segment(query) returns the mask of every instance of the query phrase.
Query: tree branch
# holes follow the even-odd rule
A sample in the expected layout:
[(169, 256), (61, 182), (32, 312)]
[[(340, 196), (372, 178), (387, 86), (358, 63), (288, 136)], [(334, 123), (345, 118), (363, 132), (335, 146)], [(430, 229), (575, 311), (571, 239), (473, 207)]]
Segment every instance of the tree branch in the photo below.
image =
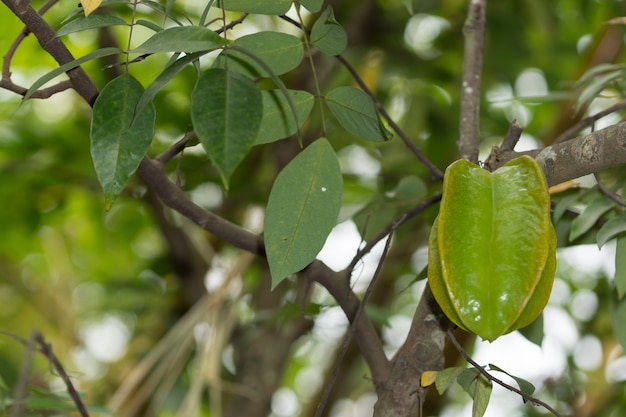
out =
[(262, 238), (237, 225), (230, 222), (211, 212), (204, 209), (192, 202), (182, 190), (169, 180), (161, 164), (146, 156), (141, 162), (137, 171), (143, 180), (159, 197), (165, 205), (175, 210), (218, 238), (236, 247), (258, 255), (265, 256), (265, 251)]
[(444, 368), (444, 350), (446, 339), (446, 332), (449, 327), (450, 323), (437, 304), (428, 285), (426, 285), (414, 315), (407, 339), (393, 359), (389, 378), (379, 392), (379, 398), (374, 410), (374, 417), (393, 416), (412, 416), (419, 415), (418, 411), (425, 398), (427, 390), (421, 386), (421, 375), (426, 370), (437, 371)]
[(375, 387), (378, 393), (385, 381), (390, 377), (390, 364), (384, 352), (381, 340), (376, 330), (366, 314), (356, 314), (361, 303), (356, 295), (342, 278), (342, 274), (333, 271), (320, 261), (316, 260), (303, 271), (303, 275), (320, 284), (328, 291), (342, 308), (351, 323), (354, 322), (354, 332), (358, 346), (371, 372)]
[(508, 161), (522, 155), (529, 155), (537, 159), (544, 171), (549, 185), (554, 185), (589, 174), (626, 163), (626, 121), (583, 136), (543, 148), (524, 152), (505, 152), (499, 155), (495, 168), (501, 166)]
[[(30, 6), (30, 2), (15, 0), (1, 0), (26, 26), (36, 37), (42, 48), (47, 52), (61, 65), (75, 60), (71, 53), (59, 38), (55, 38), (55, 32), (41, 16), (37, 11)], [(81, 67), (77, 67), (66, 72), (74, 88), (85, 100), (88, 104), (93, 105), (99, 91), (95, 83), (84, 71)]]
[(463, 76), (461, 94), (461, 103), (458, 147), (461, 158), (476, 163), (478, 159), (479, 145), (479, 120), (481, 89), (481, 79), (483, 59), (486, 6), (486, 0), (469, 0), (468, 15), (464, 27), (465, 42)]

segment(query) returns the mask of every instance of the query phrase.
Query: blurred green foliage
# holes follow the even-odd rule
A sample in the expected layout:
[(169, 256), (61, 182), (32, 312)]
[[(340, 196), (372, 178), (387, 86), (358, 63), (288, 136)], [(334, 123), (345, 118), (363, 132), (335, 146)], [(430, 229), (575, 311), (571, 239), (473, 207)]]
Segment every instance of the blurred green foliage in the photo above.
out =
[[(45, 100), (20, 101), (19, 96), (0, 89), (0, 328), (26, 338), (33, 328), (42, 332), (76, 380), (88, 403), (105, 406), (141, 359), (148, 357), (168, 330), (174, 329), (191, 306), (172, 255), (171, 241), (160, 217), (184, 231), (207, 262), (207, 273), (224, 277), (241, 262), (239, 297), (234, 297), (233, 327), (261, 328), (269, 320), (275, 327), (301, 314), (295, 284), (269, 301), (259, 295), (270, 286), (265, 263), (242, 259), (242, 255), (171, 213), (165, 214), (139, 179), (134, 178), (109, 212), (104, 211), (104, 196), (97, 182), (89, 152), (90, 108), (69, 90)], [(524, 121), (524, 132), (535, 148), (549, 143), (578, 119), (571, 87), (593, 64), (623, 61), (624, 27), (605, 23), (626, 13), (623, 2), (608, 0), (564, 0), (556, 2), (537, 0), (489, 2), (483, 85), (481, 131), (484, 159), (491, 145), (499, 143), (513, 118)], [(407, 14), (406, 1), (344, 1), (333, 2), (336, 20), (346, 28), (349, 43), (344, 55), (408, 135), (433, 163), (442, 170), (456, 158), (465, 1), (413, 1), (414, 16)], [(602, 363), (592, 370), (579, 367), (574, 346), (561, 349), (567, 368), (539, 382), (538, 396), (580, 416), (616, 416), (626, 405), (624, 358), (611, 327), (610, 302), (613, 288), (605, 267), (586, 274), (568, 266), (566, 258), (560, 258), (558, 296), (551, 307), (566, 312), (580, 342), (584, 336), (595, 337), (602, 349)], [(434, 194), (441, 186), (396, 137), (385, 143), (367, 143), (347, 134), (329, 111), (316, 104), (304, 132), (305, 141), (320, 136), (323, 130), (342, 160), (345, 184), (343, 220), (354, 216), (359, 230), (369, 237), (398, 213), (408, 200)], [(295, 138), (255, 147), (232, 175), (228, 192), (222, 191), (220, 175), (197, 145), (186, 150), (181, 162), (169, 162), (166, 170), (200, 203), (223, 217), (254, 229), (255, 210), (264, 207), (274, 178), (299, 148)], [(420, 292), (415, 260), (425, 245), (436, 208), (400, 227), (379, 285), (386, 288), (373, 297), (372, 313), (378, 325), (390, 331), (395, 320), (409, 319)], [(280, 381), (298, 394), (301, 415), (310, 415), (319, 394), (313, 381), (327, 377), (324, 370), (307, 380), (313, 386), (306, 392), (298, 378), (335, 355), (338, 339), (317, 328), (285, 351), (292, 356)], [(197, 77), (195, 68), (187, 67), (156, 96), (157, 124), (150, 155), (161, 153), (191, 129), (189, 97)], [(21, 44), (10, 65), (14, 80), (25, 88), (56, 65), (31, 35)], [(332, 396), (336, 409), (371, 392), (364, 365), (355, 353), (345, 364), (345, 375)], [(67, 35), (64, 40), (76, 57), (113, 43), (125, 49), (128, 31), (124, 26)], [(23, 364), (24, 346), (4, 337), (0, 341), (1, 397), (9, 397)], [(186, 355), (159, 413), (146, 415), (173, 416), (193, 381), (193, 354)], [(333, 57), (315, 56), (320, 93), (355, 83)], [(98, 357), (87, 340), (89, 331), (113, 318), (119, 333), (103, 333), (100, 340), (120, 336), (121, 358)], [(228, 35), (233, 38), (259, 29), (296, 32), (288, 23), (268, 16), (252, 16)], [(159, 74), (168, 58), (157, 54), (130, 66), (130, 71), (145, 87)], [(4, 55), (23, 27), (5, 6), (0, 6), (0, 48)], [(443, 398), (433, 398), (425, 410), (432, 414), (459, 411), (468, 398), (452, 393)], [(36, 358), (37, 375), (30, 384), (45, 390), (63, 390), (42, 356)], [(309, 67), (304, 65), (282, 77), (287, 87), (315, 92)], [(101, 88), (124, 68), (103, 69), (106, 61), (92, 61), (83, 67)], [(332, 298), (317, 291), (306, 311), (311, 317), (336, 312)], [(581, 212), (596, 197), (575, 189), (553, 195), (556, 203), (578, 192), (566, 207)], [(45, 15), (54, 29), (77, 8), (75, 2), (60, 2)], [(589, 317), (576, 315), (575, 295), (583, 289), (597, 302), (597, 311)], [(190, 1), (163, 2), (197, 22), (202, 8)], [(572, 215), (566, 212), (556, 225), (560, 246), (567, 246)], [(240, 360), (225, 353), (215, 374), (227, 381), (235, 380), (230, 362)], [(546, 84), (541, 96), (532, 95), (522, 76), (530, 71)], [(130, 8), (112, 4), (108, 11), (129, 21)], [(142, 18), (162, 23), (162, 17), (150, 9), (140, 9)], [(546, 414), (520, 401), (520, 412), (530, 416)], [(150, 33), (138, 26), (132, 44), (137, 47)], [(574, 243), (593, 243), (597, 226)], [(214, 401), (202, 408), (202, 415), (217, 415)], [(224, 352), (233, 351), (241, 340), (223, 341)], [(356, 148), (370, 158), (344, 158)], [(391, 352), (400, 343), (395, 336), (386, 340)], [(403, 190), (408, 180), (418, 191), (414, 195)], [(603, 90), (617, 101), (624, 91)], [(237, 13), (228, 13), (228, 20), (241, 16)], [(148, 396), (162, 394), (155, 388)]]

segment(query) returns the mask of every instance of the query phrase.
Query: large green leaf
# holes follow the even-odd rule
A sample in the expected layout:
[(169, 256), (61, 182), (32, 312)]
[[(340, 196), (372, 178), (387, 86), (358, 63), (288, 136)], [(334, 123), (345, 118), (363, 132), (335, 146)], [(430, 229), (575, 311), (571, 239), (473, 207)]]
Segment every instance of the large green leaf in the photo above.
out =
[(326, 96), (326, 103), (341, 125), (345, 129), (349, 132), (357, 136), (370, 141), (385, 141), (389, 138), (382, 125), (373, 100), (366, 93), (359, 89), (352, 87), (339, 87), (329, 92)]
[[(292, 4), (292, 0), (223, 0), (225, 10), (244, 12), (257, 14), (276, 15), (282, 15), (288, 12)], [(222, 0), (215, 3), (215, 7), (221, 7)]]
[(284, 94), (279, 90), (262, 90), (263, 104), (263, 118), (257, 137), (255, 141), (255, 145), (273, 142), (292, 135), (303, 125), (312, 109), (314, 102), (314, 97), (309, 92), (303, 91), (289, 90), (289, 94), (296, 109), (298, 125), (297, 125), (288, 102)]
[(331, 56), (339, 55), (344, 51), (347, 45), (347, 34), (345, 30), (335, 18), (333, 10), (330, 5), (319, 17), (314, 24), (311, 31), (310, 38), (311, 43), (324, 53)]
[[(303, 57), (303, 49), (302, 42), (297, 37), (287, 34), (276, 32), (265, 31), (243, 36), (234, 42), (237, 47), (245, 49), (263, 61), (276, 76), (289, 72), (299, 65)], [(239, 72), (250, 77), (269, 77), (270, 75), (256, 62), (248, 56), (236, 50), (229, 50), (221, 53), (212, 66), (222, 68), (226, 67), (230, 70)]]
[(231, 42), (221, 37), (215, 32), (207, 28), (198, 26), (184, 26), (169, 28), (156, 33), (137, 48), (130, 52), (143, 54), (148, 53), (171, 52), (188, 52), (186, 53), (205, 51), (209, 51), (217, 49)]
[(267, 257), (272, 277), (272, 288), (276, 287), (288, 275), (299, 271), (313, 261), (323, 246), (329, 234), (336, 223), (341, 204), (342, 192), (342, 176), (337, 158), (329, 142), (322, 138), (312, 143), (290, 162), (278, 175), (270, 193), (265, 219), (264, 236)]
[(198, 80), (192, 92), (191, 99), (191, 115), (194, 128), (201, 143), (222, 177), (226, 187), (229, 178), (237, 166), (247, 154), (254, 143), (262, 119), (262, 96), (257, 86), (249, 79), (238, 73), (219, 69), (208, 69)]
[(144, 91), (142, 85), (129, 74), (124, 74), (110, 82), (103, 88), (94, 104), (91, 127), (91, 152), (96, 173), (105, 195), (105, 206), (107, 211), (125, 186), (130, 176), (134, 173), (149, 147), (154, 133), (155, 109), (152, 104), (146, 106), (139, 114), (135, 115), (135, 108)]

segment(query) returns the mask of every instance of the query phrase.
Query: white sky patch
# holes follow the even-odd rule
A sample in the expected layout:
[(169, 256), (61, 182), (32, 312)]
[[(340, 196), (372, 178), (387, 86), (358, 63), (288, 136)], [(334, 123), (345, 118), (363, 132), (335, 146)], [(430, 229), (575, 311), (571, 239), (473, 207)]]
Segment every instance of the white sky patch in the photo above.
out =
[(450, 27), (450, 23), (444, 18), (437, 16), (420, 13), (410, 18), (406, 26), (404, 34), (404, 41), (417, 55), (424, 59), (432, 59), (440, 55), (440, 51), (434, 47), (434, 41), (438, 38), (441, 33)]
[(112, 362), (117, 360), (125, 354), (131, 334), (130, 330), (120, 318), (112, 314), (108, 314), (97, 321), (89, 322), (84, 325), (80, 332), (85, 344), (86, 348), (93, 357), (102, 362)]
[[(332, 269), (336, 271), (342, 270), (348, 266), (356, 254), (358, 249), (362, 243), (361, 237), (354, 223), (350, 219), (337, 225), (332, 231), (317, 258), (323, 262)], [(377, 267), (385, 245), (385, 238), (375, 245), (373, 249), (358, 262), (352, 274), (352, 278), (354, 286), (353, 289), (357, 292), (363, 291), (370, 281)]]
[(541, 97), (549, 94), (547, 82), (543, 73), (540, 69), (534, 68), (527, 68), (519, 74), (515, 81), (515, 92), (518, 97)]

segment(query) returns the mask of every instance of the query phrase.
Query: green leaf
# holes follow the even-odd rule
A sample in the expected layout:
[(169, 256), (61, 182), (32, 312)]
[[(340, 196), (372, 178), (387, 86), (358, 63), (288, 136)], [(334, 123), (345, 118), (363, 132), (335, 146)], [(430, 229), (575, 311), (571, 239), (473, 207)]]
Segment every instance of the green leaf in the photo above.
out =
[(623, 300), (626, 293), (626, 236), (622, 235), (616, 239), (615, 269), (615, 276), (614, 280), (618, 298), (619, 300)]
[(145, 27), (155, 32), (159, 32), (163, 30), (164, 28), (153, 22), (145, 19), (138, 19), (135, 21), (135, 25), (137, 25)]
[(602, 215), (609, 210), (615, 207), (616, 203), (607, 197), (601, 196), (591, 201), (584, 211), (572, 221), (569, 240), (573, 241), (591, 229)]
[(596, 238), (597, 244), (600, 249), (605, 243), (619, 234), (626, 232), (626, 214), (620, 214), (619, 216), (609, 219), (598, 231)]
[[(223, 0), (225, 10), (244, 12), (257, 14), (276, 15), (282, 15), (288, 12), (292, 4), (292, 0), (270, 0), (272, 1), (264, 0)], [(221, 1), (217, 1), (214, 7), (221, 7)]]
[(188, 52), (186, 53), (205, 51), (211, 51), (219, 48), (229, 43), (229, 41), (221, 37), (215, 32), (207, 28), (198, 26), (184, 26), (168, 28), (156, 33), (142, 44), (129, 52), (142, 54), (149, 53), (172, 52)]
[(336, 21), (332, 7), (330, 5), (319, 17), (314, 24), (311, 31), (310, 38), (311, 43), (324, 53), (331, 56), (335, 56), (341, 54), (347, 46), (347, 34), (344, 28)]
[(288, 102), (284, 94), (279, 90), (265, 90), (261, 91), (263, 100), (263, 117), (255, 143), (255, 145), (269, 143), (292, 135), (303, 125), (311, 111), (314, 103), (314, 97), (309, 92), (303, 91), (289, 90), (289, 94), (296, 109), (298, 125), (297, 126)]
[(154, 132), (155, 110), (153, 105), (146, 106), (143, 111), (135, 117), (135, 108), (144, 91), (140, 83), (129, 74), (123, 74), (110, 82), (103, 88), (95, 102), (93, 110), (90, 136), (91, 138), (91, 153), (96, 173), (105, 195), (105, 209), (109, 210), (113, 202), (123, 189), (131, 175), (135, 172), (140, 162), (149, 148)]
[(611, 293), (610, 303), (611, 307), (611, 320), (614, 333), (622, 348), (626, 350), (626, 326), (623, 325), (626, 323), (626, 297), (619, 298), (617, 291), (614, 289)]
[(299, 0), (299, 3), (303, 6), (309, 11), (313, 13), (316, 13), (320, 11), (323, 5), (324, 1), (325, 0)]
[(366, 93), (359, 89), (352, 87), (338, 87), (327, 94), (325, 98), (329, 108), (344, 129), (357, 136), (370, 141), (378, 142), (390, 139), (383, 130), (374, 102)]
[(473, 398), (472, 417), (482, 417), (487, 407), (492, 389), (492, 383), (475, 368), (469, 368), (462, 371), (457, 379), (460, 386)]
[(393, 199), (397, 201), (401, 201), (405, 200), (410, 201), (418, 200), (425, 197), (427, 192), (427, 188), (426, 185), (422, 179), (418, 177), (413, 175), (409, 175), (401, 179), (396, 187)]
[(435, 384), (437, 390), (440, 395), (444, 393), (447, 388), (455, 381), (456, 381), (459, 375), (464, 372), (466, 368), (460, 367), (450, 367), (438, 372), (436, 379)]
[[(250, 52), (264, 62), (275, 75), (285, 74), (298, 66), (302, 60), (304, 52), (301, 40), (294, 36), (278, 32), (265, 31), (243, 36), (234, 41), (234, 45)], [(251, 78), (260, 77), (266, 78), (270, 76), (259, 64), (246, 55), (230, 49), (221, 53), (211, 66), (215, 68), (225, 68), (229, 70), (239, 72)]]
[(145, 106), (152, 101), (158, 92), (177, 74), (190, 63), (200, 58), (205, 52), (199, 52), (197, 53), (186, 54), (181, 58), (180, 58), (165, 68), (147, 88), (137, 104), (136, 113), (140, 113)]
[(525, 337), (530, 342), (540, 347), (542, 346), (543, 339), (545, 334), (544, 329), (544, 323), (543, 316), (541, 313), (540, 316), (527, 326), (518, 329), (521, 335)]
[(122, 52), (120, 48), (111, 47), (99, 49), (77, 59), (52, 70), (34, 82), (24, 96), (24, 100), (29, 99), (32, 95), (36, 91), (45, 84), (58, 76), (91, 60), (117, 54)]
[(552, 214), (554, 225), (558, 222), (569, 207), (576, 201), (581, 198), (583, 193), (577, 192), (566, 196), (562, 198), (556, 205), (553, 211), (553, 216)]
[(413, 15), (414, 13), (413, 4), (413, 0), (402, 0), (402, 3), (410, 14)]
[(473, 391), (473, 398), (472, 417), (482, 417), (484, 414), (487, 408), (492, 390), (492, 382), (485, 377), (485, 376), (481, 374), (474, 380), (472, 384), (471, 391)]
[(55, 37), (60, 37), (68, 34), (96, 28), (106, 27), (120, 25), (128, 25), (127, 21), (115, 16), (92, 14), (87, 17), (81, 17), (68, 23), (62, 27), (56, 32)]
[(458, 375), (457, 380), (458, 384), (471, 396), (473, 397), (472, 384), (476, 378), (480, 375), (480, 371), (474, 368), (466, 368)]
[(626, 65), (619, 63), (621, 64), (600, 64), (593, 67), (584, 73), (581, 77), (575, 84), (575, 88), (579, 88), (583, 86), (591, 81), (598, 76), (604, 73), (619, 71), (626, 71)]
[(313, 261), (323, 246), (329, 234), (336, 223), (341, 205), (342, 191), (342, 178), (338, 160), (329, 142), (324, 138), (320, 138), (307, 147), (286, 166), (278, 175), (270, 193), (266, 211), (264, 233), (266, 252), (272, 278), (272, 288), (276, 287), (288, 275), (301, 270)]
[(208, 69), (198, 80), (191, 94), (191, 115), (193, 125), (199, 140), (222, 177), (225, 187), (234, 170), (247, 154), (254, 143), (262, 119), (262, 96), (257, 86), (249, 79), (238, 73), (219, 69)]
[(612, 71), (611, 71), (592, 80), (589, 83), (582, 92), (578, 98), (575, 110), (577, 112), (585, 105), (596, 97), (613, 82), (623, 77), (626, 71), (623, 67)]

